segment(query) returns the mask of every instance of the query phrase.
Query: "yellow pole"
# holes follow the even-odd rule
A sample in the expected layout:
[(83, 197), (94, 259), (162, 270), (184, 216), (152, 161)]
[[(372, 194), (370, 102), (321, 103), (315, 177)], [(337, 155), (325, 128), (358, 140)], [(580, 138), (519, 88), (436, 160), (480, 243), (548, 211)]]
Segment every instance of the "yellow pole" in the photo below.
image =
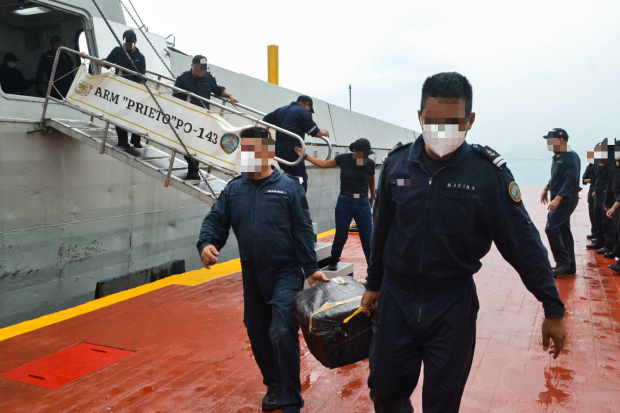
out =
[(278, 85), (278, 77), (279, 73), (278, 64), (278, 45), (268, 45), (268, 82), (273, 84)]

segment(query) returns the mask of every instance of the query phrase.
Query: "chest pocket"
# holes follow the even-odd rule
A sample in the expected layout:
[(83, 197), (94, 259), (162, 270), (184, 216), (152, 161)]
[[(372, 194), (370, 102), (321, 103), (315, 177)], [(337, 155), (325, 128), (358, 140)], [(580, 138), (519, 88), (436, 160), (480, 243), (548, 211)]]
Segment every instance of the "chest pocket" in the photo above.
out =
[(254, 214), (254, 199), (249, 194), (247, 188), (242, 186), (231, 191), (229, 198), (231, 219), (233, 223), (249, 223), (253, 220)]
[(454, 189), (445, 189), (440, 193), (439, 202), (435, 212), (436, 232), (446, 234), (458, 234), (471, 236), (474, 231), (479, 209), (479, 200), (478, 193), (469, 191)]
[(263, 201), (261, 206), (262, 224), (268, 225), (285, 226), (290, 225), (291, 219), (289, 201), (287, 191), (267, 190), (263, 195)]

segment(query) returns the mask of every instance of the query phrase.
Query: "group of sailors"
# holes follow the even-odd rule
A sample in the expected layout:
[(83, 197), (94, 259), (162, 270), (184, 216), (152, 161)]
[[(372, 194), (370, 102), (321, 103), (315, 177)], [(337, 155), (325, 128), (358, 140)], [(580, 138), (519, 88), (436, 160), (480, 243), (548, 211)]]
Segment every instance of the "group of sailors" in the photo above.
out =
[[(50, 81), (57, 50), (63, 45), (60, 36), (53, 35), (50, 39), (50, 49), (44, 52), (39, 61), (36, 72), (36, 76), (27, 79), (17, 67), (19, 59), (14, 53), (9, 52), (4, 55), (3, 62), (0, 66), (0, 85), (4, 93), (23, 95), (25, 90), (34, 85), (36, 93), (41, 96), (48, 91), (44, 88), (47, 84), (45, 77)], [(74, 67), (72, 59), (66, 52), (61, 52), (59, 58), (55, 74), (55, 82), (51, 92), (51, 96), (60, 99), (65, 96), (73, 81), (74, 76), (73, 71)]]
[[(494, 242), (504, 258), (515, 268), (528, 290), (542, 303), (545, 317), (542, 326), (543, 349), (556, 358), (562, 350), (566, 333), (564, 318), (565, 307), (559, 296), (546, 249), (521, 200), (521, 192), (502, 156), (487, 146), (466, 143), (465, 139), (475, 120), (471, 83), (459, 73), (438, 73), (425, 80), (418, 117), (423, 133), (414, 142), (398, 146), (385, 158), (375, 190), (375, 164), (367, 157), (373, 153), (368, 141), (360, 139), (350, 145), (351, 152), (326, 162), (307, 155), (306, 160), (322, 168), (340, 166), (341, 188), (336, 209), (337, 240), (345, 240), (349, 222), (354, 216), (361, 232), (363, 248), (369, 264), (362, 309), (367, 316), (373, 316), (373, 340), (370, 350), (368, 387), (376, 412), (414, 412), (410, 399), (424, 363), (423, 412), (457, 412), (473, 360), (479, 304), (473, 277)], [(293, 141), (281, 148), (266, 129), (254, 126), (241, 132), (241, 175), (229, 182), (202, 224), (197, 247), (203, 266), (208, 269), (215, 264), (232, 228), (239, 244), (244, 294), (244, 322), (266, 390), (261, 406), (267, 411), (299, 412), (304, 403), (301, 393), (298, 325), (295, 319), (295, 295), (302, 290), (305, 278), (311, 286), (330, 281), (318, 267), (306, 190), (307, 175), (302, 164), (289, 174), (270, 165), (275, 155), (291, 160), (302, 151)], [(569, 157), (564, 144), (569, 136), (556, 137), (556, 129), (545, 136), (549, 145), (558, 144), (553, 177), (548, 185), (552, 198), (549, 210), (559, 217), (549, 224), (548, 235), (559, 246), (567, 248), (566, 232), (575, 200), (570, 200), (576, 184), (560, 172)], [(267, 115), (264, 120), (302, 135), (322, 132), (311, 120), (312, 101), (306, 96)], [(556, 268), (575, 261), (568, 251), (568, 258), (556, 256)], [(341, 252), (341, 246), (332, 249), (332, 263), (336, 264)], [(295, 130), (287, 114), (297, 119)]]
[[(591, 163), (587, 165), (583, 178), (583, 184), (589, 184), (588, 199), (589, 213), (591, 225), (591, 233), (588, 237), (592, 243), (587, 245), (587, 249), (595, 249), (598, 254), (602, 254), (607, 259), (620, 259), (620, 214), (616, 212), (620, 207), (620, 142), (610, 143), (605, 139), (594, 147), (594, 151), (588, 154), (588, 159)], [(607, 266), (614, 271), (620, 273), (620, 261)]]
[[(361, 303), (365, 315), (374, 316), (369, 379), (370, 396), (377, 412), (414, 412), (410, 399), (424, 363), (423, 412), (458, 412), (474, 354), (479, 305), (473, 277), (494, 242), (504, 258), (515, 268), (528, 290), (542, 303), (545, 316), (542, 332), (544, 350), (557, 357), (562, 349), (566, 333), (563, 319), (565, 310), (553, 277), (575, 271), (576, 266), (569, 218), (577, 205), (579, 158), (567, 149), (568, 133), (558, 128), (545, 135), (549, 148), (555, 152), (551, 179), (540, 199), (550, 207), (546, 231), (557, 266), (552, 268), (540, 236), (522, 202), (520, 189), (501, 155), (489, 147), (464, 141), (475, 120), (472, 86), (462, 74), (452, 72), (433, 75), (424, 81), (418, 118), (423, 132), (414, 142), (395, 147), (384, 160), (379, 179), (375, 184), (375, 162), (368, 157), (374, 153), (368, 140), (361, 138), (350, 144), (350, 151), (326, 162), (306, 154), (305, 160), (321, 168), (340, 167), (341, 185), (335, 211), (336, 233), (329, 262), (330, 270), (335, 270), (347, 239), (350, 220), (355, 219), (368, 265), (366, 287)], [(278, 131), (274, 138), (267, 129), (255, 126), (241, 130), (241, 174), (229, 182), (202, 223), (197, 248), (202, 263), (208, 270), (215, 264), (232, 228), (239, 244), (244, 294), (244, 323), (267, 390), (261, 405), (267, 411), (299, 412), (304, 403), (301, 395), (299, 329), (295, 316), (295, 295), (303, 289), (305, 279), (312, 286), (329, 280), (319, 268), (314, 247), (315, 239), (307, 197), (308, 176), (304, 165), (272, 167), (274, 156), (293, 162), (302, 153), (296, 140)], [(295, 101), (264, 116), (264, 121), (303, 136), (329, 137), (329, 132), (316, 126), (312, 98), (302, 95)], [(175, 86), (209, 100), (212, 94), (240, 102), (207, 71), (207, 59), (199, 54), (193, 58), (191, 68), (176, 79)], [(124, 49), (116, 47), (105, 60), (145, 75), (147, 61), (135, 46), (137, 39), (133, 30), (123, 33)], [(594, 246), (610, 253), (618, 241), (593, 219)], [(612, 195), (599, 192), (604, 168), (600, 165), (590, 168), (594, 200)], [(199, 167), (189, 158), (187, 179), (198, 179)], [(127, 132), (117, 127), (119, 146), (129, 147)], [(616, 203), (606, 211), (607, 225), (620, 203)], [(142, 82), (141, 77), (121, 72), (129, 81)], [(191, 103), (209, 109), (208, 102), (192, 98)], [(141, 137), (133, 135), (130, 142), (139, 149)], [(188, 96), (178, 91), (174, 96), (185, 101)]]

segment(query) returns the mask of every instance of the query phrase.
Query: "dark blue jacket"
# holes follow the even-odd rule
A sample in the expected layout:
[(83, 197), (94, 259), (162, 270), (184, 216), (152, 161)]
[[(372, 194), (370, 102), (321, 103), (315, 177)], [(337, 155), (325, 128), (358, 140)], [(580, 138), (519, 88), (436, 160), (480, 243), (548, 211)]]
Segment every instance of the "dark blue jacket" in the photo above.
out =
[[(125, 52), (122, 48), (117, 46), (113, 49), (105, 60), (135, 72), (135, 70), (131, 63), (127, 58)], [(137, 68), (137, 72), (144, 74), (146, 73), (146, 63), (145, 56), (136, 47), (134, 52), (128, 52), (131, 59)], [(140, 77), (123, 72), (121, 76), (127, 79), (139, 83), (142, 81)], [(115, 68), (115, 73), (118, 75), (119, 69)]]
[[(66, 92), (69, 88), (74, 78), (74, 74), (67, 75), (73, 70), (74, 63), (70, 55), (66, 51), (61, 51), (59, 57), (55, 75), (55, 87), (62, 91)], [(44, 76), (46, 76), (48, 81), (50, 80), (56, 53), (53, 49), (51, 49), (44, 52), (41, 57), (37, 69), (35, 86), (39, 92), (47, 92), (42, 90), (44, 80)]]
[(591, 173), (591, 177), (592, 189), (595, 194), (596, 198), (600, 202), (604, 201), (608, 185), (610, 174), (610, 166), (606, 165), (598, 164), (594, 164)]
[(589, 185), (588, 195), (587, 202), (590, 203), (592, 202), (592, 193), (594, 189), (592, 183), (593, 169), (594, 165), (589, 163), (586, 167), (585, 171), (582, 177), (582, 184), (586, 185), (585, 179), (590, 179), (591, 181)]
[(306, 277), (319, 270), (314, 245), (314, 234), (308, 206), (303, 189), (298, 180), (285, 175), (274, 169), (273, 173), (258, 189), (244, 177), (239, 176), (230, 181), (203, 222), (197, 247), (200, 254), (205, 246), (212, 244), (219, 250), (226, 244), (231, 225), (238, 241), (242, 267), (257, 268), (277, 268), (295, 263), (303, 268)]
[(476, 273), (481, 267), (481, 260), (489, 251), (493, 241), (502, 255), (517, 271), (526, 287), (542, 303), (547, 317), (563, 317), (564, 305), (559, 297), (546, 250), (541, 241), (540, 235), (529, 216), (521, 200), (520, 192), (510, 171), (504, 166), (499, 168), (477, 151), (484, 148), (464, 142), (449, 162), (432, 177), (421, 163), (424, 142), (421, 136), (416, 141), (396, 149), (385, 161), (380, 175), (371, 250), (371, 263), (368, 269), (367, 290), (379, 291), (383, 278), (392, 284), (406, 289), (412, 286), (417, 289), (442, 283), (455, 283)]
[[(186, 71), (177, 77), (174, 86), (188, 91), (210, 100), (211, 93), (220, 96), (226, 87), (218, 85), (216, 79), (208, 71), (204, 76), (199, 78), (194, 76), (191, 71)], [(211, 107), (208, 103), (192, 97), (190, 103), (208, 109)], [(178, 92), (173, 94), (172, 96), (187, 101), (187, 95)]]
[[(264, 121), (282, 128), (294, 133), (304, 139), (306, 134), (313, 136), (319, 133), (319, 128), (313, 120), (311, 112), (296, 102), (292, 102), (290, 105), (279, 108), (264, 116)], [(276, 156), (287, 161), (293, 161), (299, 158), (295, 152), (294, 148), (301, 145), (296, 139), (280, 132), (276, 132)], [(303, 160), (300, 165), (304, 166)]]
[(581, 189), (579, 185), (580, 181), (580, 161), (579, 156), (573, 150), (554, 154), (551, 169), (551, 179), (547, 185), (550, 190), (551, 200), (558, 195), (568, 198), (577, 197), (578, 193)]

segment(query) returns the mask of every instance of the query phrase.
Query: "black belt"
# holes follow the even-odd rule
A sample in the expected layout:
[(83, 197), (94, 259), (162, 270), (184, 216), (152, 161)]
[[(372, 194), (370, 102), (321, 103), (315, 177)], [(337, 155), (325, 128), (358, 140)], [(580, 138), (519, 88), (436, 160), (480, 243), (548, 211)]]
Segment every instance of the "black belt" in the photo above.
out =
[(340, 195), (352, 198), (367, 198), (368, 196), (368, 194), (362, 194), (343, 192), (341, 190)]

